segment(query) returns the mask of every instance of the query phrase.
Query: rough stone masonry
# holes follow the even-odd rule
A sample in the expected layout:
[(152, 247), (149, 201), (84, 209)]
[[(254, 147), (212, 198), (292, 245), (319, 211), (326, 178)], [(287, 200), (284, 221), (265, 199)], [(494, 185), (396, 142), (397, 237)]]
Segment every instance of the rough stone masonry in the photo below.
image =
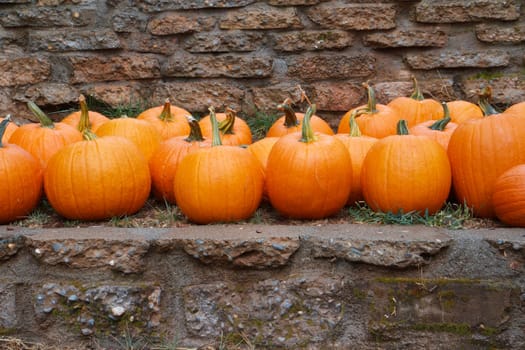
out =
[(364, 101), (365, 92), (360, 83), (368, 80), (376, 86), (380, 102), (385, 103), (396, 96), (407, 95), (411, 89), (410, 76), (416, 75), (426, 95), (445, 101), (459, 98), (476, 101), (475, 91), (486, 84), (493, 86), (495, 103), (505, 105), (525, 100), (525, 7), (522, 0), (372, 1), (279, 0), (195, 1), (129, 0), (1, 0), (0, 5), (0, 115), (11, 113), (18, 121), (30, 115), (24, 103), (31, 99), (44, 108), (55, 109), (74, 103), (80, 93), (93, 96), (113, 106), (135, 104), (158, 105), (168, 97), (176, 104), (196, 113), (205, 112), (211, 104), (218, 109), (229, 106), (250, 114), (258, 110), (271, 111), (288, 96), (297, 102), (300, 97), (296, 87), (299, 83), (317, 104), (320, 116), (335, 117)]

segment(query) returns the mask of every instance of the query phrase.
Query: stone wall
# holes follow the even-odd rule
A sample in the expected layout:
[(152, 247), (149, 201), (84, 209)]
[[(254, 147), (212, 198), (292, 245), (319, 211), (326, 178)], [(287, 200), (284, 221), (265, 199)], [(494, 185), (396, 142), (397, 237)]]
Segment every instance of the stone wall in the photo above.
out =
[(525, 231), (521, 229), (476, 229), (456, 231), (418, 226), (320, 225), (224, 225), (192, 226), (168, 229), (123, 229), (104, 227), (67, 228), (38, 230), (7, 226), (0, 227), (0, 348), (7, 337), (56, 346), (60, 349), (199, 349), (203, 350), (226, 349), (386, 349), (499, 349), (525, 349)]
[(227, 105), (250, 114), (256, 110), (271, 110), (288, 95), (296, 101), (300, 98), (296, 87), (299, 83), (317, 104), (321, 114), (338, 115), (362, 102), (365, 96), (361, 83), (367, 80), (375, 84), (381, 102), (387, 103), (393, 96), (407, 95), (411, 88), (410, 77), (415, 74), (427, 94), (442, 100), (458, 98), (475, 100), (475, 90), (489, 82), (494, 88), (496, 103), (507, 104), (525, 100), (524, 64), (525, 40), (525, 6), (521, 0), (448, 0), (395, 1), (253, 0), (222, 1), (110, 0), (0, 0), (0, 114), (11, 113), (19, 117), (29, 115), (24, 103), (31, 99), (46, 108), (57, 109), (76, 102), (79, 93), (91, 95), (113, 106), (145, 101), (149, 105), (159, 104), (168, 96), (174, 103), (194, 112), (205, 112), (210, 104), (219, 109)]

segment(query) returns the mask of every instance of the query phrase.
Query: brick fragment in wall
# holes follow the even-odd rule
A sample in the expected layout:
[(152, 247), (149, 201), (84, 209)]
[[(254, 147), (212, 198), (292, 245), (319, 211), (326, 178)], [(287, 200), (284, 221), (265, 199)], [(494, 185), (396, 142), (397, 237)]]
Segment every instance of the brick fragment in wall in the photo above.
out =
[(501, 50), (491, 49), (493, 50), (473, 51), (464, 51), (464, 52), (453, 50), (441, 51), (425, 52), (417, 54), (408, 54), (405, 56), (405, 60), (412, 69), (419, 69), (428, 70), (438, 68), (464, 68), (468, 67), (479, 68), (502, 67), (507, 66), (510, 61), (510, 56), (508, 52)]
[(211, 32), (204, 32), (196, 33), (187, 37), (183, 42), (183, 46), (187, 51), (192, 53), (221, 52), (247, 52), (254, 51), (263, 47), (266, 41), (264, 37), (263, 33), (234, 30), (233, 31)]
[(186, 0), (161, 0), (157, 1), (145, 0), (137, 0), (135, 6), (146, 12), (159, 12), (173, 10), (205, 9), (206, 8), (215, 8), (219, 9), (224, 8), (229, 8), (242, 7), (256, 2), (256, 0), (194, 0), (190, 1)]
[(176, 55), (171, 57), (163, 67), (163, 75), (173, 77), (182, 77), (195, 78), (193, 77), (208, 78), (224, 77), (235, 78), (258, 78), (271, 76), (273, 59), (268, 56), (253, 56), (229, 55), (218, 56), (188, 55)]
[(105, 29), (96, 30), (74, 29), (69, 28), (67, 29), (57, 29), (41, 31), (34, 30), (29, 33), (29, 46), (32, 51), (49, 51), (53, 52), (76, 51), (83, 51), (109, 49), (117, 49), (122, 47), (119, 39), (115, 32)]
[(497, 77), (485, 79), (472, 77), (473, 78), (466, 78), (462, 80), (462, 86), (464, 93), (469, 100), (477, 101), (477, 92), (487, 86), (492, 87), (492, 97), (491, 102), (495, 104), (508, 105), (525, 101), (525, 79), (517, 73), (505, 76)]
[(96, 17), (96, 10), (62, 6), (58, 7), (29, 7), (21, 9), (7, 10), (0, 11), (0, 25), (7, 28), (18, 27), (55, 27), (66, 26), (71, 27), (80, 26), (84, 26), (95, 23)]
[(391, 29), (396, 27), (396, 9), (394, 4), (349, 4), (336, 2), (338, 3), (326, 3), (308, 8), (306, 11), (308, 18), (323, 28), (353, 30)]
[(160, 78), (160, 66), (157, 58), (148, 55), (128, 54), (129, 55), (111, 56), (72, 56), (68, 58), (73, 70), (70, 80), (72, 84), (103, 81), (128, 80), (154, 78)]
[(264, 111), (277, 110), (277, 105), (283, 102), (286, 98), (290, 98), (294, 104), (300, 102), (301, 96), (300, 90), (298, 89), (297, 84), (288, 81), (284, 83), (279, 84), (261, 87), (251, 87), (250, 91), (253, 97), (254, 106), (259, 110)]
[(156, 35), (169, 35), (200, 31), (206, 31), (211, 29), (216, 24), (216, 19), (211, 16), (197, 16), (185, 15), (174, 13), (170, 13), (166, 14), (162, 14), (150, 20), (147, 26), (149, 33)]
[(40, 57), (32, 57), (28, 56), (24, 57), (14, 57), (4, 56), (0, 58), (0, 87), (13, 86), (29, 84), (33, 84), (44, 81), (48, 78), (51, 72), (51, 64), (48, 59)]
[[(441, 101), (450, 101), (459, 97), (454, 88), (454, 80), (451, 78), (444, 77), (439, 79), (426, 79), (423, 81), (419, 81), (419, 86), (425, 98), (432, 98)], [(390, 81), (388, 82), (379, 82), (373, 85), (376, 95), (377, 100), (379, 103), (386, 104), (395, 98), (401, 96), (405, 96), (407, 97), (411, 95), (413, 91), (413, 82), (409, 81)]]
[(520, 7), (521, 0), (476, 0), (472, 1), (458, 0), (443, 1), (427, 0), (423, 0), (416, 5), (415, 11), (416, 21), (426, 23), (455, 23), (477, 21), (485, 19), (494, 19), (510, 21), (517, 20), (520, 16)]
[(278, 8), (262, 4), (258, 4), (252, 6), (230, 11), (220, 20), (220, 29), (241, 29), (246, 30), (269, 29), (280, 29), (303, 28), (303, 25), (295, 8)]
[(320, 82), (311, 85), (307, 88), (310, 98), (315, 101), (318, 110), (337, 112), (345, 112), (354, 107), (364, 102), (366, 96), (366, 92), (359, 83), (324, 82)]
[(283, 32), (273, 33), (272, 38), (274, 43), (273, 48), (278, 51), (292, 52), (297, 51), (311, 51), (337, 49), (343, 49), (352, 45), (354, 38), (352, 34), (346, 31), (338, 30), (304, 30), (302, 31)]
[(155, 36), (145, 33), (134, 32), (130, 33), (121, 34), (120, 38), (122, 46), (125, 50), (146, 53), (151, 53), (165, 55), (171, 55), (177, 51), (179, 39), (173, 36), (163, 37)]
[(273, 6), (298, 6), (315, 5), (320, 3), (323, 1), (327, 1), (325, 0), (269, 0), (268, 3)]
[(32, 101), (40, 106), (45, 106), (75, 103), (77, 102), (79, 95), (79, 91), (74, 87), (70, 85), (61, 83), (54, 83), (42, 82), (44, 83), (33, 84), (29, 86), (24, 90), (14, 95), (13, 100), (25, 103)]
[(227, 82), (218, 81), (216, 82), (177, 82), (161, 83), (153, 87), (151, 102), (161, 105), (167, 97), (175, 105), (182, 107), (191, 112), (208, 112), (208, 107), (214, 106), (217, 111), (221, 111), (227, 106), (237, 110), (241, 110), (242, 103), (246, 98), (246, 89), (234, 84)]
[(509, 26), (481, 24), (477, 25), (475, 29), (477, 38), (481, 41), (485, 42), (494, 43), (519, 43), (525, 41), (525, 24), (516, 24)]
[(430, 29), (426, 30), (422, 29), (413, 29), (411, 30), (398, 30), (387, 32), (380, 32), (368, 34), (363, 37), (363, 41), (366, 46), (377, 48), (417, 47), (442, 47), (446, 45), (447, 41), (447, 35), (443, 30), (435, 29)]
[(112, 29), (116, 32), (142, 32), (146, 30), (147, 23), (148, 17), (142, 13), (133, 9), (125, 9), (118, 12), (111, 17), (111, 23)]
[(132, 83), (123, 82), (121, 83), (114, 83), (110, 84), (106, 83), (91, 85), (83, 89), (83, 94), (90, 95), (103, 102), (111, 106), (128, 105), (133, 105), (147, 98), (141, 94), (145, 91), (144, 87), (137, 83)]
[(287, 59), (288, 71), (288, 76), (297, 77), (305, 80), (330, 79), (341, 79), (357, 77), (367, 77), (374, 73), (376, 61), (372, 55), (339, 55), (294, 56)]
[(18, 322), (16, 310), (16, 296), (15, 289), (14, 285), (10, 285), (1, 283), (0, 286), (0, 305), (3, 305), (0, 309), (0, 330), (8, 330), (14, 328)]

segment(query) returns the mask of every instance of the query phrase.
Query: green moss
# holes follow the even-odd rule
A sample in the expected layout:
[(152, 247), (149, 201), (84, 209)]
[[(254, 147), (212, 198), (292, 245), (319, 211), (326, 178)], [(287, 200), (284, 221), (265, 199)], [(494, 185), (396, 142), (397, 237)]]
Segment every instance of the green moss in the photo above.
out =
[(0, 336), (5, 336), (13, 334), (15, 334), (17, 330), (14, 328), (8, 328), (0, 327)]
[(358, 300), (362, 300), (366, 299), (367, 295), (367, 293), (363, 290), (356, 287), (352, 288), (352, 295)]
[(500, 72), (492, 72), (482, 71), (484, 72), (480, 72), (468, 78), (470, 80), (480, 80), (478, 79), (490, 81), (491, 80), (500, 78), (504, 76), (504, 74)]
[(496, 328), (484, 326), (482, 327), (480, 327), (480, 333), (485, 336), (492, 336), (497, 334), (501, 331)]

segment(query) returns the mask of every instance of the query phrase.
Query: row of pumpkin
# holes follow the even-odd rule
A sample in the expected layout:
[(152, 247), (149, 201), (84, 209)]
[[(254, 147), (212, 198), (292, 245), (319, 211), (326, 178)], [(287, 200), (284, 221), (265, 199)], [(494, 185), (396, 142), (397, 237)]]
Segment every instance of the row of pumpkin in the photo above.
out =
[(95, 111), (89, 111), (83, 96), (79, 97), (80, 109), (54, 124), (32, 101), (28, 105), (41, 122), (17, 126), (6, 118), (0, 123), (0, 172), (2, 188), (0, 192), (0, 223), (7, 223), (25, 216), (35, 208), (44, 193), (52, 207), (64, 218), (79, 220), (102, 220), (115, 216), (130, 215), (140, 210), (152, 191), (158, 199), (176, 203), (189, 220), (200, 224), (243, 220), (252, 216), (263, 198), (267, 198), (275, 209), (285, 217), (300, 219), (317, 219), (333, 215), (346, 205), (364, 199), (373, 210), (392, 213), (415, 211), (433, 213), (439, 210), (452, 192), (456, 199), (472, 208), (476, 216), (488, 218), (496, 217), (510, 225), (525, 226), (525, 102), (515, 104), (499, 114), (489, 103), (490, 89), (484, 89), (477, 104), (459, 100), (443, 103), (423, 97), (414, 78), (414, 93), (409, 97), (398, 97), (386, 105), (377, 103), (372, 86), (364, 84), (368, 94), (368, 104), (351, 109), (342, 117), (336, 134), (323, 119), (315, 115), (315, 105), (301, 92), (309, 107), (304, 114), (295, 112), (289, 98), (277, 107), (284, 113), (268, 131), (266, 137), (253, 143), (249, 125), (230, 108), (219, 114), (211, 106), (209, 115), (198, 121), (187, 111), (169, 103), (146, 110), (134, 118), (109, 119)]

